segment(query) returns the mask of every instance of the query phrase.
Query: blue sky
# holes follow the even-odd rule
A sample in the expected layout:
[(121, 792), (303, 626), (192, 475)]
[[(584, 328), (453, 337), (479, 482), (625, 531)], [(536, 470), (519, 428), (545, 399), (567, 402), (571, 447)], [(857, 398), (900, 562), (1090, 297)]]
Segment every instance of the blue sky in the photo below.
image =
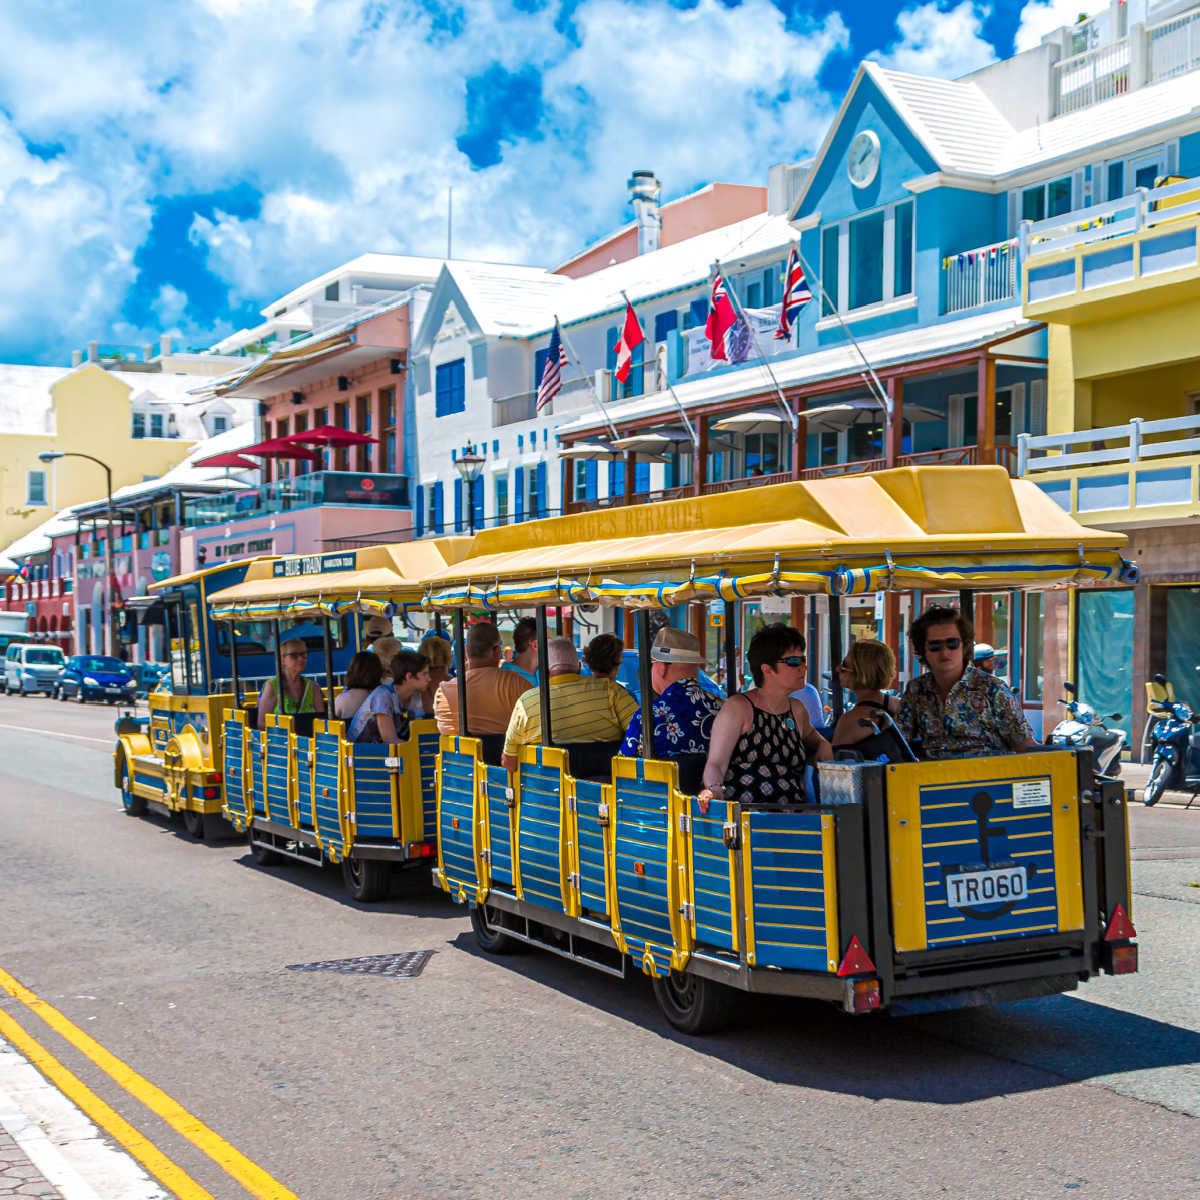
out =
[(1075, 19), (1078, 0), (862, 2), (823, 5), (797, 0), (183, 0), (153, 7), (131, 0), (44, 0), (38, 5), (0, 5), (0, 268), (9, 282), (0, 296), (0, 361), (63, 363), (89, 340), (137, 346), (168, 331), (187, 344), (203, 345), (259, 319), (258, 310), (304, 281), (365, 250), (443, 254), (447, 187), (454, 187), (456, 255), (550, 265), (629, 218), (624, 184), (632, 168), (654, 169), (670, 199), (714, 179), (763, 185), (770, 163), (804, 157), (817, 146), (860, 59), (868, 56), (905, 70), (952, 77), (1036, 43), (1042, 32)]

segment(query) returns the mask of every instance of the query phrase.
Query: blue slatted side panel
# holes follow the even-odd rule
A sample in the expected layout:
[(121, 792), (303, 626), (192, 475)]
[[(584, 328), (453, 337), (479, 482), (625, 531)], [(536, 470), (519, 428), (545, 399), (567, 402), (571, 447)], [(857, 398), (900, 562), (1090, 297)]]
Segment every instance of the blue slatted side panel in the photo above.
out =
[(241, 722), (227, 720), (224, 724), (223, 759), (222, 768), (224, 783), (224, 805), (227, 817), (245, 819), (247, 815), (243, 759), (245, 727)]
[(829, 971), (827, 945), (821, 813), (817, 812), (750, 812), (752, 878), (751, 893), (756, 965)]
[(448, 751), (442, 754), (442, 776), (440, 822), (438, 833), (445, 877), (453, 893), (462, 884), (473, 899), (478, 880), (475, 865), (474, 842), (474, 759), (457, 751)]
[(295, 756), (298, 791), (298, 828), (312, 831), (315, 827), (312, 792), (313, 770), (310, 758), (315, 746), (314, 738), (297, 736), (295, 740)]
[(160, 775), (154, 774), (140, 768), (134, 763), (133, 772), (133, 780), (140, 785), (151, 788), (161, 794), (165, 794), (166, 788), (165, 779)]
[(491, 861), (490, 865), (491, 879), (495, 883), (509, 887), (513, 886), (512, 845), (510, 816), (511, 810), (506, 799), (509, 778), (508, 772), (501, 767), (485, 766), (487, 787)]
[(522, 892), (525, 901), (561, 912), (565, 911), (562, 899), (560, 868), (560, 799), (561, 773), (558, 769), (522, 763), (520, 767), (520, 796), (518, 830), (518, 851)]
[(599, 806), (602, 800), (604, 786), (601, 782), (581, 780), (576, 782), (576, 794), (581, 906), (594, 916), (607, 916), (606, 869), (603, 829), (599, 820)]
[(267, 743), (266, 786), (267, 815), (269, 819), (287, 825), (292, 824), (288, 800), (288, 786), (290, 763), (290, 739), (286, 730), (275, 727), (266, 729), (264, 735)]
[(247, 735), (250, 745), (250, 777), (253, 815), (266, 817), (265, 793), (262, 755), (263, 731), (257, 730), (248, 730)]
[(430, 734), (420, 734), (417, 739), (424, 829), (423, 836), (424, 840), (431, 841), (435, 838), (438, 824), (437, 813), (436, 766), (440, 743), (440, 735), (435, 732)]
[[(673, 941), (667, 892), (668, 852), (668, 796), (666, 783), (619, 777), (616, 782), (616, 808), (614, 829), (617, 902), (620, 924), (632, 957), (640, 963), (648, 947), (660, 970), (667, 970)], [(641, 773), (644, 765), (639, 758), (636, 769)]]
[(691, 843), (693, 894), (695, 913), (695, 937), (697, 944), (732, 951), (734, 947), (733, 931), (734, 911), (732, 896), (730, 851), (724, 846), (723, 829), (727, 810), (724, 804), (711, 804), (708, 814), (701, 814), (694, 798), (689, 800), (692, 825)]
[[(924, 872), (927, 942), (930, 949), (956, 944), (1041, 935), (1059, 930), (1051, 806), (1015, 808), (1013, 804), (1012, 780), (921, 788), (922, 853)], [(973, 905), (975, 915), (948, 905), (945, 877), (960, 868), (972, 869), (1003, 864), (1018, 864), (1026, 866), (1028, 897), (1020, 902)], [(980, 822), (981, 793), (990, 798), (991, 803)]]
[(316, 751), (314, 768), (316, 777), (315, 826), (327, 851), (332, 850), (340, 855), (344, 848), (339, 816), (338, 759), (341, 743), (337, 734), (319, 733), (314, 736)]
[(395, 836), (391, 782), (391, 774), (385, 763), (390, 751), (390, 746), (378, 744), (362, 744), (353, 746), (354, 804), (356, 830), (359, 836), (391, 838)]

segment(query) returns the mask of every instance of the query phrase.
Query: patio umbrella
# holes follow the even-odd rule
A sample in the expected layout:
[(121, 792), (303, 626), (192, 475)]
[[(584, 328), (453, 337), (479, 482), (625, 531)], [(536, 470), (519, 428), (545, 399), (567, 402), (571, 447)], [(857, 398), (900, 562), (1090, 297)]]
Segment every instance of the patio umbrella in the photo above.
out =
[(599, 441), (586, 442), (586, 440), (564, 448), (559, 451), (559, 457), (576, 460), (602, 460), (610, 458), (619, 453), (616, 447)]
[(749, 435), (780, 432), (783, 428), (790, 428), (791, 423), (782, 413), (765, 410), (758, 410), (750, 412), (735, 414), (714, 422), (712, 428), (719, 431)]
[[(858, 424), (882, 424), (886, 418), (882, 404), (872, 398), (858, 398), (808, 410), (804, 414), (809, 432), (825, 431), (837, 432)], [(945, 419), (938, 411), (918, 405), (905, 403), (902, 410), (904, 419), (913, 422)]]
[(243, 457), (240, 453), (232, 452), (226, 452), (195, 461), (192, 465), (198, 467), (250, 469), (259, 469), (261, 465)]
[(659, 431), (635, 433), (625, 437), (613, 439), (612, 444), (618, 451), (649, 455), (662, 455), (672, 453), (679, 444), (692, 442), (689, 434), (681, 430), (664, 430)]
[(322, 462), (322, 455), (282, 438), (268, 440), (240, 449), (239, 454), (299, 460), (317, 463)]
[(341, 447), (363, 445), (379, 442), (378, 438), (342, 428), (329, 425), (321, 425), (310, 430), (300, 431), (287, 435), (277, 440), (288, 444), (309, 444), (330, 447)]

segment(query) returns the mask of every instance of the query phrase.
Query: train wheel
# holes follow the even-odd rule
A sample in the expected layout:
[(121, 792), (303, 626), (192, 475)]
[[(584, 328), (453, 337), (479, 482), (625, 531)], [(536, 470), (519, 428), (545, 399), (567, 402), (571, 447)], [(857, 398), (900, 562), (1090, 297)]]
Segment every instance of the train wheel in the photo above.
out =
[(505, 915), (502, 911), (481, 903), (475, 905), (471, 911), (471, 922), (478, 944), (485, 952), (495, 955), (513, 954), (522, 945), (518, 940), (503, 932)]
[(183, 822), (186, 832), (196, 840), (204, 840), (205, 830), (204, 814), (190, 809), (184, 809), (182, 813)]
[(344, 884), (353, 899), (362, 903), (372, 903), (386, 898), (390, 889), (391, 877), (391, 863), (382, 860), (362, 859), (349, 854), (342, 861), (341, 865)]
[(698, 975), (671, 971), (667, 977), (653, 979), (653, 988), (657, 1002), (670, 1023), (684, 1033), (698, 1035), (716, 1031), (728, 1024), (733, 1008), (734, 994), (728, 987)]
[(253, 830), (248, 830), (247, 835), (252, 859), (257, 866), (264, 867), (278, 865), (282, 860), (279, 854), (267, 847), (257, 844), (253, 840)]
[(147, 809), (147, 803), (144, 798), (135, 794), (132, 788), (128, 765), (123, 763), (122, 767), (120, 785), (123, 809), (127, 815), (135, 817), (143, 816)]

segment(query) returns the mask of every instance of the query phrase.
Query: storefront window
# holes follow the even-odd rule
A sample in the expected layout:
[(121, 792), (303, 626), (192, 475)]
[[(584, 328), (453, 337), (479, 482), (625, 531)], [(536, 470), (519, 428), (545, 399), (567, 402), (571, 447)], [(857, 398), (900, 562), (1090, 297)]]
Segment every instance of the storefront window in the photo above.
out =
[(1200, 660), (1200, 588), (1167, 588), (1167, 647), (1166, 676), (1173, 686), (1177, 699), (1187, 704), (1195, 711), (1200, 711), (1200, 671), (1196, 668)]
[(1025, 596), (1023, 667), (1023, 678), (1022, 697), (1027, 702), (1037, 702), (1043, 700), (1043, 657), (1044, 597), (1043, 593), (1032, 593)]
[(1082, 591), (1078, 594), (1076, 632), (1078, 675), (1078, 694), (1099, 713), (1122, 713), (1121, 720), (1115, 723), (1129, 735), (1132, 703), (1133, 657), (1134, 592), (1129, 590)]

